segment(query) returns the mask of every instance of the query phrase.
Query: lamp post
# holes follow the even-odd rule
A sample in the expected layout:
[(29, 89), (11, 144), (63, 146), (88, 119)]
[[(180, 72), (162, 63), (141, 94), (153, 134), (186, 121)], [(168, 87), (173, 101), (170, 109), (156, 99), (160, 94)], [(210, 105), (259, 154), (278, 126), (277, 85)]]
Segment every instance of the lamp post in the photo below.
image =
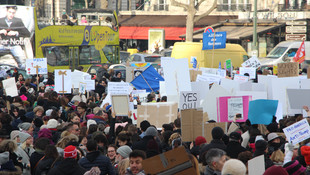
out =
[(257, 39), (257, 0), (254, 0), (254, 6), (253, 21), (253, 36), (252, 51), (252, 55), (258, 56), (258, 52)]

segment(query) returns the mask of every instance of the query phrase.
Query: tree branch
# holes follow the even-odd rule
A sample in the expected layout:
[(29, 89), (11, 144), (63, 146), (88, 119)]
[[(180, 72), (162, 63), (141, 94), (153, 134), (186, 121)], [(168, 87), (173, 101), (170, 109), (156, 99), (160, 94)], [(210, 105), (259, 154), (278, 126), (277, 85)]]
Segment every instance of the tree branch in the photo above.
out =
[(203, 2), (206, 0), (201, 0), (196, 4), (195, 9), (199, 9), (198, 8), (202, 3)]
[(194, 18), (194, 23), (195, 23), (201, 19), (202, 18), (210, 14), (213, 10), (217, 8), (217, 0), (214, 0), (213, 4), (212, 5), (209, 10), (208, 10), (200, 15)]
[(189, 7), (189, 5), (179, 2), (175, 0), (171, 0), (171, 5), (175, 6), (182, 7), (185, 9), (188, 9)]

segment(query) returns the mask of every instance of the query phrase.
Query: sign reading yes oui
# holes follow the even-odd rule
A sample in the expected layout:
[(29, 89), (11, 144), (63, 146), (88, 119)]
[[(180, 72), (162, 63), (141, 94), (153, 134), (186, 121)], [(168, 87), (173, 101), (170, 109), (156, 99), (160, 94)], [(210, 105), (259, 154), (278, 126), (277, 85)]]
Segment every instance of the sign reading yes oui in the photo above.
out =
[(200, 98), (198, 94), (198, 92), (190, 91), (182, 91), (180, 94), (180, 100), (179, 107), (181, 110), (188, 109), (195, 109), (199, 108), (200, 104)]

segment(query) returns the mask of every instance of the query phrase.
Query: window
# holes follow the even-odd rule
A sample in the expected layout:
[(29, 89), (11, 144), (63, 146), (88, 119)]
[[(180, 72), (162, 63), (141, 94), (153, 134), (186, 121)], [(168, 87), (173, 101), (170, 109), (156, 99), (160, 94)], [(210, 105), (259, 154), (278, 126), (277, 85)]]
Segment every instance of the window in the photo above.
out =
[(107, 45), (102, 49), (108, 61), (108, 62), (118, 64), (119, 62), (119, 55), (117, 53), (117, 48), (118, 46)]
[(247, 11), (251, 10), (251, 4), (248, 4), (248, 0), (218, 0), (218, 4), (217, 7), (218, 11), (242, 11), (246, 10)]
[(156, 57), (152, 56), (150, 57), (145, 57), (145, 62), (160, 62), (161, 58), (162, 57)]
[(267, 56), (267, 58), (271, 58), (276, 59), (283, 55), (284, 53), (287, 49), (287, 47), (277, 47), (273, 49)]
[(79, 63), (80, 65), (87, 64), (99, 63), (101, 62), (101, 58), (100, 53), (98, 50), (96, 50), (95, 46), (81, 46), (79, 49)]
[(55, 46), (51, 47), (47, 47), (43, 48), (44, 52), (43, 51), (44, 57), (48, 58), (47, 59), (47, 63), (52, 66), (64, 66), (69, 65), (69, 48), (64, 46), (60, 47), (61, 46)]

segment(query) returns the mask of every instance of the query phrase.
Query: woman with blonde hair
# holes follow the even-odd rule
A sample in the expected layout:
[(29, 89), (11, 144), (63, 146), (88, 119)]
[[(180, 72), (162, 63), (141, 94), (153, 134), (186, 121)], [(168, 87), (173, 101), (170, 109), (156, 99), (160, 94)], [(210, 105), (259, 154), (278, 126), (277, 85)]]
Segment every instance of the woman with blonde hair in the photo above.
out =
[(19, 135), (21, 145), (19, 146), (18, 147), (16, 153), (18, 157), (22, 157), (21, 162), (23, 165), (23, 174), (27, 174), (26, 175), (30, 174), (30, 158), (33, 152), (35, 151), (33, 147), (33, 137), (29, 134), (24, 132), (20, 132)]
[(64, 149), (69, 142), (74, 142), (72, 141), (78, 142), (79, 140), (78, 136), (77, 136), (73, 134), (68, 134), (70, 135), (65, 136), (59, 140), (57, 144), (56, 143), (56, 147), (58, 147), (62, 149)]
[(121, 175), (125, 175), (126, 174), (126, 170), (129, 166), (129, 159), (125, 159), (121, 160), (118, 164), (118, 174)]

